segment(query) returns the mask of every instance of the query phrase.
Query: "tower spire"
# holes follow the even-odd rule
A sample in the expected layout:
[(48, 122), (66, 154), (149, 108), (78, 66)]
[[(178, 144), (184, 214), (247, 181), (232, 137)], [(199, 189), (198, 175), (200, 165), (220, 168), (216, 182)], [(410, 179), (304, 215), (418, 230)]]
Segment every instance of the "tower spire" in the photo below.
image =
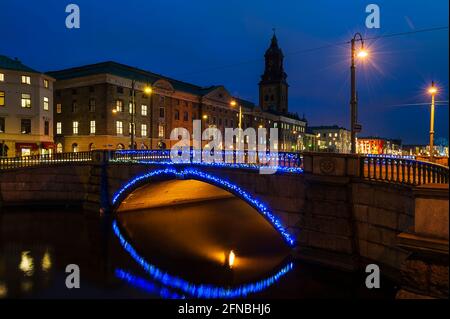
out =
[(270, 110), (277, 111), (281, 113), (287, 113), (287, 97), (288, 85), (286, 81), (287, 76), (284, 71), (283, 62), (284, 57), (282, 51), (278, 45), (278, 41), (276, 35), (276, 29), (272, 27), (273, 34), (269, 48), (265, 51), (265, 67), (264, 72), (261, 77), (261, 80), (259, 84), (260, 90), (260, 106), (265, 110)]

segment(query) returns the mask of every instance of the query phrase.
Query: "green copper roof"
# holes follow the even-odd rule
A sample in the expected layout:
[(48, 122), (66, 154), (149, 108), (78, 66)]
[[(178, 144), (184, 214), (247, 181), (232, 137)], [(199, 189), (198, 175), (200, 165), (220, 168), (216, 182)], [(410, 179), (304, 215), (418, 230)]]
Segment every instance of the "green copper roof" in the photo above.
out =
[[(219, 85), (214, 85), (207, 87), (203, 87), (174, 79), (158, 74), (112, 61), (98, 63), (77, 67), (56, 71), (48, 71), (46, 74), (58, 80), (63, 80), (99, 74), (109, 74), (135, 80), (141, 82), (152, 84), (158, 80), (163, 79), (171, 83), (175, 90), (189, 93), (201, 96), (203, 96), (222, 86)], [(253, 109), (255, 107), (254, 103), (242, 99), (238, 99), (241, 104), (245, 107)]]
[(35, 73), (41, 73), (23, 64), (22, 63), (21, 61), (16, 58), (17, 59), (12, 59), (6, 56), (2, 55), (0, 55), (0, 69), (3, 69), (21, 71)]
[(140, 82), (147, 82), (150, 84), (158, 80), (163, 79), (171, 83), (175, 90), (181, 91), (198, 95), (203, 95), (218, 87), (214, 86), (204, 88), (196, 85), (177, 80), (151, 72), (132, 67), (112, 61), (99, 63), (57, 71), (51, 71), (46, 73), (58, 80), (62, 80), (98, 74), (110, 74), (130, 79), (133, 79)]

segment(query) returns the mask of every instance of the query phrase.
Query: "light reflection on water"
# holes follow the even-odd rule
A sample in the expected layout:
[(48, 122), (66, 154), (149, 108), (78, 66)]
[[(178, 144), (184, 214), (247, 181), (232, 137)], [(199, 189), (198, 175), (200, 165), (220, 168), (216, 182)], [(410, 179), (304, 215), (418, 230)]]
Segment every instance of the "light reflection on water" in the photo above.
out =
[[(233, 271), (237, 277), (226, 279), (226, 268), (216, 269), (206, 276), (202, 267), (200, 276), (183, 270), (197, 264), (175, 259), (183, 250), (190, 256), (192, 251), (184, 247), (177, 251), (166, 251), (167, 247), (178, 247), (184, 238), (196, 247), (202, 238), (211, 239), (224, 238), (228, 235), (209, 231), (202, 237), (192, 238), (194, 233), (186, 232), (179, 234), (179, 238), (166, 247), (161, 240), (162, 231), (154, 235), (153, 231), (166, 226), (153, 225), (145, 237), (146, 227), (140, 229), (136, 226), (159, 220), (152, 217), (148, 214), (128, 215), (118, 224), (123, 233), (145, 260), (157, 265), (159, 269), (179, 277), (178, 283), (167, 284), (167, 277), (161, 276), (159, 281), (155, 280), (123, 247), (112, 229), (111, 221), (99, 219), (79, 210), (18, 208), (15, 212), (0, 212), (0, 298), (147, 298), (194, 298), (198, 296), (233, 295), (246, 296), (251, 298), (392, 298), (396, 294), (386, 284), (381, 287), (386, 290), (369, 291), (365, 288), (364, 279), (354, 275), (302, 263), (283, 264), (271, 255), (262, 255), (248, 263), (245, 259), (257, 249), (265, 254), (269, 248), (259, 240), (248, 241), (244, 236), (230, 246), (220, 247), (213, 243), (222, 253), (233, 249), (237, 255)], [(79, 264), (81, 271), (81, 288), (68, 290), (65, 286), (65, 266), (72, 263)], [(218, 257), (205, 262), (207, 270), (215, 265), (219, 268), (225, 257)], [(234, 228), (232, 234), (244, 234), (251, 228), (241, 228), (247, 220), (240, 217), (238, 229)], [(216, 288), (199, 292), (201, 283), (207, 283)], [(168, 236), (179, 232), (181, 228), (168, 229)], [(260, 264), (263, 259), (275, 259), (276, 263)], [(190, 218), (201, 231), (204, 224)], [(206, 260), (203, 255), (195, 258), (194, 262)], [(220, 280), (208, 280), (213, 277), (225, 277)], [(186, 220), (178, 220), (181, 227)], [(241, 242), (248, 243), (248, 247), (242, 246)], [(153, 251), (154, 246), (163, 248)], [(255, 276), (247, 275), (253, 271)], [(155, 235), (157, 240), (151, 243)], [(244, 275), (238, 275), (244, 269)], [(221, 219), (218, 226), (224, 223)]]
[[(132, 245), (126, 240), (120, 231), (117, 221), (113, 221), (112, 225), (114, 233), (117, 237), (121, 245), (130, 255), (152, 278), (166, 286), (178, 289), (191, 296), (197, 298), (241, 298), (264, 290), (272, 285), (293, 268), (293, 264), (291, 261), (274, 275), (256, 282), (242, 285), (235, 287), (223, 287), (204, 284), (195, 284), (184, 279), (170, 274), (150, 263), (136, 251)], [(139, 285), (143, 282), (128, 275), (123, 271), (115, 272), (121, 278), (126, 278), (128, 282), (134, 285)]]

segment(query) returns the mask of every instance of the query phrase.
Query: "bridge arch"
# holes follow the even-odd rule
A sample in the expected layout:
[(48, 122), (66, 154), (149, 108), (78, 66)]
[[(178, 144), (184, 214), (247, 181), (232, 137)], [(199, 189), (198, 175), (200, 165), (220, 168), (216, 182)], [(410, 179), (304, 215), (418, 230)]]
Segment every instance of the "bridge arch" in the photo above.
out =
[(174, 179), (187, 180), (195, 180), (207, 183), (215, 186), (229, 192), (244, 201), (256, 210), (282, 237), (285, 242), (291, 247), (295, 246), (295, 242), (294, 238), (286, 229), (281, 222), (266, 204), (261, 201), (239, 186), (221, 177), (208, 173), (202, 171), (197, 168), (187, 167), (165, 167), (167, 168), (155, 169), (134, 177), (119, 188), (112, 197), (112, 210), (116, 212), (122, 201), (130, 194), (140, 187), (152, 181), (158, 181)]

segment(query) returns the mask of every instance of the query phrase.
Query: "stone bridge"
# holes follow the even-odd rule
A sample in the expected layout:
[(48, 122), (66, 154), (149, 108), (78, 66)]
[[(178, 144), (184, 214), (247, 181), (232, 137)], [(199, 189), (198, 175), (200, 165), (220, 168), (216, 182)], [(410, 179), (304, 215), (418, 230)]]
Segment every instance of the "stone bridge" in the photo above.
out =
[(164, 161), (157, 155), (146, 155), (142, 152), (118, 154), (110, 151), (94, 151), (88, 154), (70, 155), (66, 158), (29, 160), (28, 164), (15, 165), (5, 162), (0, 173), (0, 203), (4, 211), (10, 205), (39, 204), (80, 204), (87, 211), (98, 213), (115, 212), (125, 198), (144, 185), (170, 180), (196, 180), (211, 184), (229, 192), (249, 203), (273, 225), (293, 248), (293, 254), (298, 258), (347, 270), (363, 269), (369, 263), (377, 263), (385, 275), (396, 278), (412, 251), (411, 247), (417, 245), (417, 239), (409, 237), (418, 235), (443, 241), (444, 245), (431, 242), (431, 250), (436, 248), (448, 256), (448, 168), (408, 160), (359, 157), (355, 155), (316, 153), (305, 153), (301, 158), (284, 158), (276, 174), (259, 174), (258, 165), (226, 165), (197, 163), (175, 164)]

